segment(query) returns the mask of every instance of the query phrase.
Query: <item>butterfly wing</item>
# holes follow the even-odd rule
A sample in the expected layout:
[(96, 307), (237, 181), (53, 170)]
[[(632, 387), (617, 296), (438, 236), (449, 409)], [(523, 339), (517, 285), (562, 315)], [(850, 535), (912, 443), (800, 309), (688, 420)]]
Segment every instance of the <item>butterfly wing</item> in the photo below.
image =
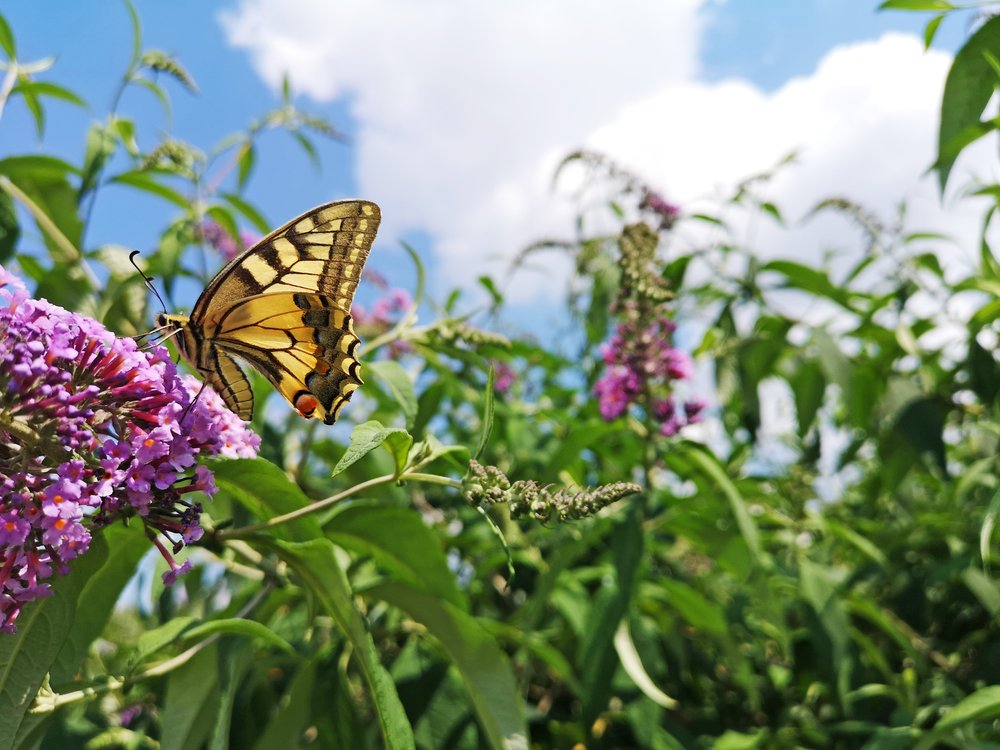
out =
[(233, 358), (224, 351), (214, 348), (212, 368), (205, 375), (205, 380), (222, 398), (227, 407), (242, 419), (248, 421), (252, 418), (253, 410), (253, 392), (247, 377)]
[(350, 314), (322, 295), (299, 292), (276, 292), (257, 295), (240, 301), (229, 308), (215, 330), (214, 345), (224, 355), (231, 353), (255, 366), (303, 416), (320, 418), (331, 425), (355, 390), (361, 385), (360, 364), (355, 356), (360, 341), (354, 333)]
[(252, 394), (241, 371), (229, 355), (236, 355), (259, 369), (304, 416), (315, 416), (331, 424), (352, 392), (361, 384), (359, 363), (354, 355), (359, 341), (353, 331), (349, 310), (381, 218), (377, 204), (355, 200), (325, 204), (285, 224), (228, 263), (199, 297), (189, 321), (189, 357), (241, 418), (252, 414)]

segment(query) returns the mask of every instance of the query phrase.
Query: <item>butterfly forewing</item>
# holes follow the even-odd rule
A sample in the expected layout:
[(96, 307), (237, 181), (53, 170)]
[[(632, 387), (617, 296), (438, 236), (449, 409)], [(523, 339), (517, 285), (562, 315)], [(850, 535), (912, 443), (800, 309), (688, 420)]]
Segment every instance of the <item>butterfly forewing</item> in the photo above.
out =
[(378, 206), (366, 201), (345, 201), (323, 205), (285, 224), (228, 263), (200, 296), (185, 330), (187, 342), (186, 358), (205, 375), (207, 381), (220, 392), (228, 406), (245, 419), (252, 415), (252, 393), (244, 375), (229, 354), (247, 361), (263, 373), (283, 396), (304, 416), (321, 418), (331, 424), (361, 381), (356, 351), (359, 343), (350, 318), (351, 303), (381, 218)]

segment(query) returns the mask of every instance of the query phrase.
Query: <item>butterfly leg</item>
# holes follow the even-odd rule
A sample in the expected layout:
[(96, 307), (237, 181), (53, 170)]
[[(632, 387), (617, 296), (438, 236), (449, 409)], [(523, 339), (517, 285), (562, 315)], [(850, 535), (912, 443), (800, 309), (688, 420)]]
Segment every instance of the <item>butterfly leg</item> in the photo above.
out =
[(181, 419), (182, 424), (192, 408), (199, 399), (207, 384), (207, 382), (203, 379), (210, 373), (199, 370), (202, 374), (202, 383), (200, 388), (194, 397), (189, 403), (182, 414)]

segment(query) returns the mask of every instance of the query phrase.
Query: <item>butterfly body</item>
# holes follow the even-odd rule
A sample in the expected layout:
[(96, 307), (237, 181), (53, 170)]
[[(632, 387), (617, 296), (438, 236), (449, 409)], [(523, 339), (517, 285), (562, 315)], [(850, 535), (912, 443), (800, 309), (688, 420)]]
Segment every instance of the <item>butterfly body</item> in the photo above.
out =
[(244, 420), (252, 418), (253, 396), (249, 383), (234, 357), (247, 362), (261, 372), (302, 416), (320, 418), (331, 425), (354, 391), (362, 384), (356, 351), (360, 342), (354, 331), (350, 311), (354, 294), (381, 218), (377, 204), (358, 200), (329, 203), (297, 217), (233, 259), (218, 273), (199, 298), (190, 316), (161, 314), (157, 325), (176, 332), (180, 354), (222, 397), (228, 407)]

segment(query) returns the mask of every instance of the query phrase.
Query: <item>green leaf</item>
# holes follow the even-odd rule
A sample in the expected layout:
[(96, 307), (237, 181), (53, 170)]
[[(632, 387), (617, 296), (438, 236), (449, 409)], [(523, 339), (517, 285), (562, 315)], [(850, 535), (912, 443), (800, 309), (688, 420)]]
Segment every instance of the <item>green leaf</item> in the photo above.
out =
[(140, 20), (137, 12), (131, 0), (123, 0), (130, 17), (132, 36), (132, 52), (129, 65), (130, 72), (137, 65), (140, 58), (142, 46), (142, 37)]
[(611, 539), (615, 574), (614, 581), (605, 582), (594, 598), (577, 651), (575, 661), (584, 687), (583, 700), (583, 713), (586, 721), (592, 721), (605, 707), (611, 692), (611, 681), (616, 665), (616, 656), (613, 646), (614, 634), (627, 611), (636, 587), (636, 580), (643, 555), (643, 536), (638, 513), (638, 506), (634, 506), (618, 520)]
[(754, 750), (760, 747), (763, 742), (767, 739), (767, 735), (764, 731), (753, 734), (744, 734), (731, 730), (727, 730), (722, 735), (717, 738), (711, 746), (711, 750)]
[(720, 636), (726, 634), (728, 627), (724, 609), (718, 604), (709, 600), (698, 591), (682, 581), (673, 579), (664, 579), (656, 584), (671, 607), (692, 627)]
[(277, 713), (266, 725), (263, 733), (254, 745), (254, 750), (286, 750), (297, 746), (310, 723), (311, 715), (311, 701), (316, 685), (318, 659), (314, 658), (299, 667), (285, 695), (282, 699)]
[(764, 264), (760, 267), (760, 271), (772, 271), (782, 274), (787, 280), (785, 286), (800, 289), (814, 295), (828, 298), (851, 311), (850, 298), (847, 290), (834, 284), (826, 273), (818, 269), (792, 261), (776, 260)]
[(492, 433), (494, 417), (495, 373), (495, 368), (493, 363), (491, 362), (486, 384), (481, 431), (479, 442), (475, 453), (474, 458), (478, 459), (483, 453), (489, 442)]
[(309, 138), (299, 131), (292, 129), (289, 133), (297, 142), (305, 153), (314, 169), (319, 170), (321, 163), (318, 153), (315, 146)]
[[(229, 459), (206, 462), (215, 475), (215, 482), (222, 494), (243, 505), (257, 518), (265, 519), (295, 511), (308, 505), (310, 501), (298, 486), (278, 467), (265, 459)], [(319, 537), (322, 532), (318, 522), (313, 515), (308, 515), (273, 528), (270, 533), (285, 539), (309, 539)]]
[(242, 215), (263, 235), (269, 234), (271, 230), (268, 222), (259, 211), (248, 202), (239, 196), (233, 193), (222, 193), (220, 196)]
[(283, 559), (292, 567), (304, 586), (314, 595), (319, 603), (334, 619), (353, 646), (353, 655), (357, 660), (371, 692), (375, 710), (385, 744), (390, 750), (414, 748), (414, 740), (411, 728), (391, 678), (381, 664), (374, 643), (362, 617), (355, 606), (350, 585), (338, 561), (332, 542), (325, 539), (315, 539), (309, 542), (295, 543), (276, 541), (272, 544)]
[(161, 650), (179, 641), (187, 630), (195, 624), (195, 618), (191, 616), (178, 616), (173, 617), (157, 627), (144, 630), (136, 640), (134, 657), (135, 663), (141, 663)]
[(659, 688), (648, 674), (632, 638), (628, 628), (627, 618), (622, 618), (614, 637), (614, 647), (624, 670), (644, 695), (659, 705), (669, 710), (678, 709), (678, 703)]
[(426, 440), (414, 443), (410, 453), (412, 463), (418, 463), (422, 467), (428, 466), (435, 461), (442, 458), (451, 457), (450, 461), (455, 468), (464, 471), (467, 467), (470, 456), (468, 448), (463, 445), (451, 444), (447, 445), (440, 442), (433, 434), (429, 434)]
[(424, 266), (419, 254), (414, 248), (405, 242), (401, 242), (404, 249), (408, 254), (415, 266), (416, 280), (413, 298), (413, 310), (417, 309), (423, 301), (425, 290), (425, 271)]
[(13, 88), (12, 93), (24, 93), (29, 92), (35, 96), (46, 96), (68, 102), (81, 107), (86, 108), (87, 104), (83, 99), (69, 89), (53, 83), (41, 81), (22, 81)]
[(717, 460), (697, 444), (684, 442), (682, 446), (684, 455), (714, 483), (727, 499), (743, 538), (755, 562), (760, 565), (765, 561), (759, 539), (759, 532), (747, 508), (746, 503), (738, 489), (720, 465)]
[(925, 47), (925, 51), (929, 50), (940, 26), (945, 17), (945, 14), (941, 14), (931, 19), (925, 26), (923, 37)]
[(0, 14), (0, 48), (2, 48), (11, 62), (16, 58), (16, 46), (14, 37), (11, 29), (8, 23), (4, 17)]
[(21, 233), (13, 200), (6, 192), (0, 190), (0, 263), (7, 263), (14, 253)]
[(779, 224), (783, 226), (785, 222), (780, 210), (775, 204), (767, 201), (760, 203), (760, 208), (774, 219)]
[(286, 640), (261, 623), (240, 618), (222, 618), (224, 619), (211, 620), (194, 625), (183, 633), (184, 640), (199, 640), (211, 635), (219, 633), (242, 636), (263, 641), (289, 654), (294, 654), (295, 650)]
[(993, 353), (979, 344), (975, 331), (970, 331), (968, 339), (968, 351), (966, 365), (969, 377), (969, 386), (985, 405), (991, 405), (1000, 393), (1000, 366), (994, 358)]
[(495, 281), (489, 276), (483, 275), (478, 277), (478, 283), (490, 294), (494, 306), (498, 306), (503, 304), (504, 299), (503, 295), (497, 287)]
[(988, 613), (995, 618), (1000, 616), (1000, 588), (994, 580), (977, 568), (969, 567), (962, 572), (961, 578), (968, 588), (976, 597)]
[[(1000, 491), (997, 491), (993, 496), (987, 509), (979, 534), (980, 552), (984, 565), (990, 566), (991, 562), (991, 543), (993, 534), (1000, 516)], [(983, 459), (984, 463), (990, 459)]]
[[(38, 171), (33, 174), (27, 171), (11, 177), (11, 181), (26, 195), (33, 205), (28, 208), (42, 234), (51, 258), (58, 264), (57, 268), (68, 278), (73, 270), (79, 270), (80, 246), (83, 224), (78, 213), (78, 192), (63, 175), (56, 176), (46, 171)], [(50, 301), (79, 310), (79, 296), (71, 306), (49, 297)]]
[(800, 567), (800, 579), (802, 596), (812, 606), (821, 625), (832, 647), (829, 653), (829, 670), (837, 679), (836, 689), (843, 701), (850, 688), (850, 675), (852, 663), (848, 653), (850, 642), (850, 621), (845, 607), (839, 596), (840, 579), (831, 568), (814, 563), (808, 560), (802, 560)]
[(45, 113), (40, 101), (36, 94), (30, 90), (21, 91), (22, 100), (32, 116), (35, 124), (37, 137), (41, 140), (44, 136), (45, 124)]
[(132, 84), (148, 90), (158, 99), (168, 120), (172, 117), (172, 109), (170, 100), (165, 91), (155, 82), (141, 78), (133, 78), (131, 81)]
[(229, 750), (231, 729), (234, 708), (244, 675), (254, 660), (254, 655), (249, 644), (245, 640), (226, 638), (219, 643), (219, 704), (214, 718), (212, 735), (208, 745), (209, 750)]
[(114, 153), (118, 141), (107, 125), (100, 123), (95, 123), (89, 128), (86, 139), (86, 146), (82, 171), (82, 178), (79, 190), (79, 199), (81, 200), (96, 187), (102, 170)]
[(106, 561), (99, 569), (88, 574), (79, 598), (87, 605), (76, 610), (72, 629), (50, 670), (50, 679), (55, 686), (72, 681), (84, 660), (93, 641), (100, 636), (109, 620), (122, 591), (134, 575), (138, 564), (150, 546), (141, 524), (136, 523), (129, 526), (118, 524), (103, 529), (99, 535), (108, 550)]
[(799, 363), (789, 380), (789, 384), (794, 395), (799, 437), (803, 438), (812, 426), (818, 411), (823, 402), (826, 386), (826, 381), (821, 366), (815, 360), (809, 359)]
[(401, 428), (388, 428), (373, 420), (356, 426), (352, 431), (350, 444), (342, 457), (333, 470), (332, 477), (337, 475), (375, 449), (384, 445), (393, 457), (397, 476), (403, 472), (408, 452), (413, 440), (407, 431)]
[(218, 205), (214, 205), (206, 208), (206, 214), (229, 234), (237, 248), (242, 248), (242, 241), (237, 223), (229, 209), (223, 206)]
[(110, 181), (116, 183), (130, 186), (161, 197), (183, 209), (189, 208), (191, 202), (179, 192), (155, 179), (153, 173), (146, 171), (131, 171), (114, 176)]
[(953, 141), (962, 136), (963, 131), (978, 125), (981, 116), (996, 87), (996, 74), (983, 53), (1000, 50), (1000, 16), (993, 16), (986, 21), (965, 43), (955, 56), (946, 81), (941, 106), (941, 118), (938, 137), (938, 158), (935, 166), (942, 192), (945, 187), (957, 154), (949, 152)]
[(949, 11), (956, 10), (957, 6), (947, 0), (886, 0), (877, 9), (882, 10), (926, 11)]
[(70, 574), (52, 583), (53, 594), (49, 597), (27, 603), (17, 621), (17, 634), (0, 634), (0, 748), (12, 747), (19, 728), (47, 673), (58, 657), (72, 630), (79, 600), (90, 578), (100, 570), (107, 558), (108, 552), (107, 543), (99, 536), (93, 539), (86, 554), (73, 561)]
[[(479, 750), (487, 746), (468, 699), (468, 693), (456, 668), (450, 666), (435, 644), (426, 639), (411, 638), (406, 641), (399, 655), (392, 663), (391, 672), (413, 728), (418, 748), (453, 748), (457, 750)], [(358, 745), (344, 743), (342, 747), (354, 747)]]
[(992, 685), (980, 689), (962, 699), (935, 725), (934, 729), (944, 729), (957, 727), (972, 721), (989, 719), (1000, 716), (1000, 686)]
[(256, 151), (255, 147), (251, 141), (247, 140), (241, 148), (238, 160), (238, 169), (237, 184), (240, 191), (244, 188), (252, 172), (256, 157)]
[(135, 127), (134, 122), (130, 119), (118, 116), (114, 118), (113, 125), (122, 144), (130, 155), (134, 157), (139, 155), (139, 148), (135, 136)]
[(886, 568), (889, 563), (887, 556), (878, 546), (866, 537), (846, 525), (832, 519), (824, 519), (825, 527), (831, 535), (839, 538), (852, 545), (881, 567)]
[(437, 597), (399, 583), (376, 586), (368, 593), (397, 607), (422, 624), (438, 641), (460, 673), (468, 691), (480, 723), (491, 746), (497, 750), (528, 748), (524, 711), (520, 699), (518, 687), (507, 659), (492, 637), (469, 615)]
[[(880, 452), (884, 461), (894, 463), (900, 471), (898, 477), (903, 476), (913, 466), (913, 459), (926, 456), (932, 459), (943, 476), (949, 476), (944, 438), (945, 420), (945, 406), (938, 399), (931, 397), (920, 397), (910, 401), (899, 411), (890, 433), (882, 442)], [(890, 470), (887, 476), (895, 476)]]
[(20, 155), (0, 159), (0, 173), (9, 177), (16, 183), (25, 178), (44, 181), (61, 179), (70, 174), (80, 174), (79, 170), (72, 164), (56, 157), (44, 155)]
[(201, 747), (211, 734), (214, 720), (220, 702), (219, 681), (218, 644), (214, 644), (199, 653), (168, 675), (166, 681), (166, 695), (160, 715), (162, 734), (160, 741), (160, 750), (184, 750)]
[(412, 382), (404, 369), (398, 362), (391, 360), (384, 360), (365, 364), (365, 369), (374, 375), (381, 385), (385, 387), (399, 405), (408, 427), (412, 426), (418, 407), (416, 394)]
[(362, 555), (371, 555), (378, 565), (390, 571), (406, 583), (422, 589), (465, 610), (467, 605), (456, 584), (455, 577), (449, 567), (437, 535), (430, 529), (417, 512), (412, 509), (357, 502), (339, 506), (324, 524), (328, 537), (338, 545)]

